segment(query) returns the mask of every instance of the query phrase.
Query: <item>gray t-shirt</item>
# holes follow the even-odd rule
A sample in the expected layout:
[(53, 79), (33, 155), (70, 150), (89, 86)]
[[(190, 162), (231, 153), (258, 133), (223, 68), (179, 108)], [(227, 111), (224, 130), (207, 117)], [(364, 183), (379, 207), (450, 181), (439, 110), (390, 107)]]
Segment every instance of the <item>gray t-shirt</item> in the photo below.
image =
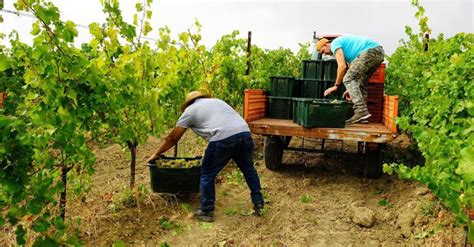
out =
[(213, 98), (199, 98), (194, 103), (187, 107), (179, 119), (176, 125), (185, 128), (190, 128), (198, 135), (209, 141), (215, 141), (222, 140), (235, 134), (243, 132), (250, 131), (246, 122), (235, 110), (222, 100)]

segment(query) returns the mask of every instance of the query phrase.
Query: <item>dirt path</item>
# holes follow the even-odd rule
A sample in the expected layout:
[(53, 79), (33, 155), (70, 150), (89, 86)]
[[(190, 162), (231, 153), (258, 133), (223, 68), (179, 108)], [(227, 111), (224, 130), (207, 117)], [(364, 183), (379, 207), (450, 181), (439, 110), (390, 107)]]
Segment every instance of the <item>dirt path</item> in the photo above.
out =
[[(97, 150), (97, 169), (93, 178), (91, 191), (84, 196), (71, 202), (67, 212), (74, 222), (80, 218), (80, 235), (87, 246), (98, 246), (111, 245), (114, 241), (121, 240), (128, 244), (139, 246), (154, 246), (165, 243), (172, 246), (195, 245), (215, 245), (220, 246), (239, 245), (316, 246), (338, 246), (453, 245), (460, 246), (463, 240), (463, 229), (455, 225), (453, 216), (445, 210), (430, 192), (422, 185), (385, 175), (375, 181), (352, 176), (359, 161), (355, 156), (327, 156), (320, 154), (303, 154), (295, 152), (285, 155), (284, 162), (289, 164), (282, 171), (276, 172), (266, 169), (262, 160), (262, 138), (256, 136), (256, 166), (261, 178), (267, 209), (263, 218), (252, 215), (249, 191), (241, 174), (232, 163), (220, 174), (216, 187), (217, 202), (214, 223), (199, 223), (192, 218), (192, 212), (200, 203), (197, 195), (168, 196), (144, 192), (136, 207), (127, 207), (128, 202), (119, 199), (127, 188), (129, 174), (127, 157), (118, 145)], [(138, 157), (137, 183), (142, 191), (149, 190), (149, 176), (147, 168), (142, 164), (157, 147), (159, 140), (151, 139), (147, 144), (140, 147)], [(179, 149), (187, 155), (201, 154), (205, 147), (204, 142), (188, 132)]]

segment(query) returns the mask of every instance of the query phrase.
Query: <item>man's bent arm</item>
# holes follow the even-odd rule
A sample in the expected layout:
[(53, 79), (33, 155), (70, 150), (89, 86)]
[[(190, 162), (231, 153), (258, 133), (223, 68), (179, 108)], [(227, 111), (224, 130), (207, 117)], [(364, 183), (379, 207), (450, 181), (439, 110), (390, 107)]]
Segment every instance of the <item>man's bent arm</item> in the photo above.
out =
[(340, 48), (336, 50), (335, 55), (337, 62), (338, 65), (337, 74), (335, 85), (340, 86), (342, 85), (343, 78), (346, 72), (347, 67), (343, 52), (341, 48)]
[(164, 141), (152, 157), (150, 157), (149, 161), (157, 159), (160, 155), (168, 150), (172, 147), (176, 145), (186, 131), (187, 129), (182, 127), (176, 126), (172, 131), (172, 132), (165, 137)]

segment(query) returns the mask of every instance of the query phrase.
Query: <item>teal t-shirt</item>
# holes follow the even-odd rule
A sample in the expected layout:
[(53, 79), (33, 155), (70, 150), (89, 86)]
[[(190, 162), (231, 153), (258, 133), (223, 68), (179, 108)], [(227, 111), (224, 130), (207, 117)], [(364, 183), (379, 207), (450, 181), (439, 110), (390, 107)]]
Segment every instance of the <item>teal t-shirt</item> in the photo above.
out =
[(376, 42), (368, 38), (354, 35), (344, 35), (334, 39), (331, 43), (331, 50), (334, 55), (337, 49), (342, 48), (346, 62), (350, 63), (361, 53), (371, 48), (374, 48), (381, 45)]

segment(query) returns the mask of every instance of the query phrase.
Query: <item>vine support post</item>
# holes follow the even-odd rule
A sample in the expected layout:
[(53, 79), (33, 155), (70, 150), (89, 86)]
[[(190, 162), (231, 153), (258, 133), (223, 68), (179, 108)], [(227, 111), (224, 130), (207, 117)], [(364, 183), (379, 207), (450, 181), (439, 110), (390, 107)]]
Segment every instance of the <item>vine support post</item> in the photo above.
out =
[(251, 49), (251, 45), (252, 31), (248, 31), (247, 49), (247, 62), (246, 75), (249, 75), (250, 71), (251, 61), (250, 63)]
[(136, 141), (132, 142), (133, 141), (127, 141), (127, 144), (130, 151), (131, 156), (130, 167), (130, 187), (133, 191), (134, 185), (135, 187), (136, 168), (136, 150), (138, 145)]
[(427, 52), (429, 48), (429, 44), (428, 46), (429, 40), (429, 33), (425, 33), (424, 36), (424, 51)]
[(177, 157), (178, 155), (178, 144), (177, 142), (174, 148), (174, 157)]
[(64, 162), (62, 162), (61, 167), (61, 180), (64, 187), (63, 190), (60, 195), (60, 205), (59, 203), (60, 211), (60, 215), (63, 220), (64, 221), (65, 221), (66, 207), (67, 197), (66, 199), (67, 193), (67, 174), (69, 171), (70, 170)]

